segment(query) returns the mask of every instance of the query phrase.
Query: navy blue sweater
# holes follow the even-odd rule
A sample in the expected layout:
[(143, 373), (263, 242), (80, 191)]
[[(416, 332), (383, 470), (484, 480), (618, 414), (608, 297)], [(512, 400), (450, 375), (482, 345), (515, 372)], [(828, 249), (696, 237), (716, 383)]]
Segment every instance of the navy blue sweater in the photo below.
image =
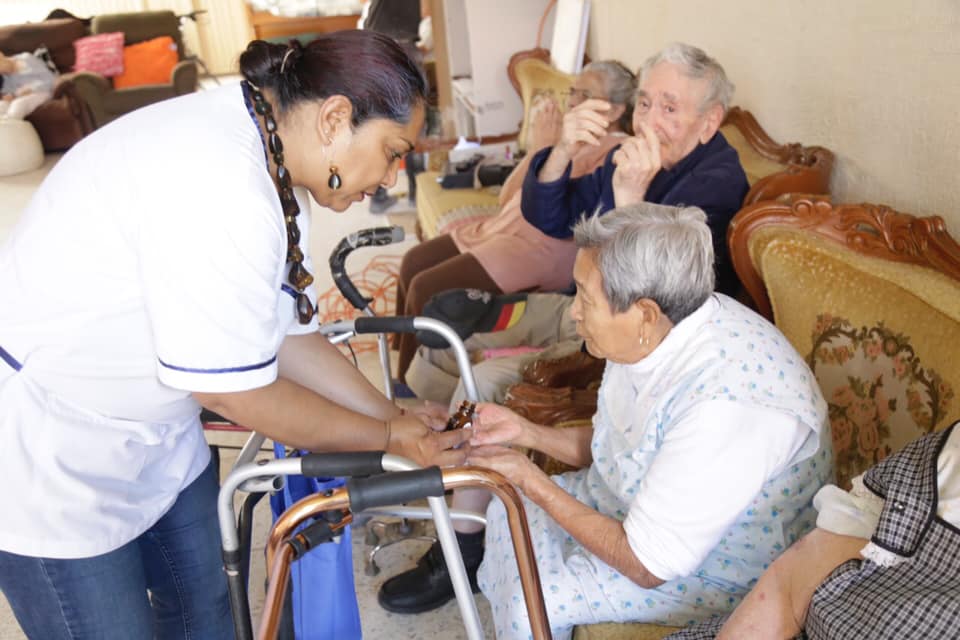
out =
[[(679, 206), (695, 206), (704, 210), (713, 236), (717, 275), (716, 291), (735, 296), (739, 285), (728, 256), (726, 233), (730, 220), (741, 207), (750, 186), (735, 150), (718, 131), (708, 143), (699, 145), (671, 169), (661, 169), (652, 180), (645, 196), (647, 202)], [(614, 208), (612, 177), (616, 167), (611, 160), (616, 148), (606, 156), (604, 165), (591, 174), (571, 180), (569, 164), (561, 179), (547, 183), (539, 183), (538, 175), (551, 150), (547, 147), (533, 157), (523, 185), (521, 207), (524, 218), (545, 234), (557, 238), (570, 238), (572, 226), (584, 215), (602, 214)]]

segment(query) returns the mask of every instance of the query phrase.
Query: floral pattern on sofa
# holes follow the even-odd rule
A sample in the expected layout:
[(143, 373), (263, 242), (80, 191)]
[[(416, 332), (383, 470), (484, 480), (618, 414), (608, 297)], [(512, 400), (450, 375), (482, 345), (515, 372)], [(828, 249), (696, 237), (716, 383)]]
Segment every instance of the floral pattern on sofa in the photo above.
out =
[(935, 370), (923, 368), (911, 344), (910, 336), (895, 331), (879, 323), (875, 326), (855, 328), (848, 320), (827, 314), (820, 314), (813, 331), (813, 348), (807, 362), (815, 374), (827, 401), (833, 436), (838, 485), (847, 489), (851, 479), (917, 437), (935, 430), (944, 419), (955, 394), (951, 386)]

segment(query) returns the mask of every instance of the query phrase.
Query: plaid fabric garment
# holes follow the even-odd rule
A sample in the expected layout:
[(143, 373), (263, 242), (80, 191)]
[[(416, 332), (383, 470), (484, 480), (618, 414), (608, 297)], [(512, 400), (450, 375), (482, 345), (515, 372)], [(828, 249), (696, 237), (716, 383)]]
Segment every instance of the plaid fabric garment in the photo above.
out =
[(878, 525), (871, 540), (875, 545), (901, 556), (908, 558), (913, 556), (927, 531), (936, 510), (938, 494), (937, 477), (937, 459), (954, 426), (939, 432), (933, 433), (913, 441), (896, 454), (869, 469), (864, 476), (864, 485), (874, 493), (885, 500)]
[[(869, 471), (863, 480), (866, 486), (886, 500), (872, 543), (906, 557), (908, 561), (889, 567), (881, 567), (868, 560), (850, 560), (837, 567), (814, 592), (807, 615), (805, 630), (800, 637), (815, 640), (857, 639), (960, 638), (960, 531), (936, 516), (937, 494), (937, 457), (954, 427), (920, 438)], [(669, 640), (708, 640), (718, 635), (726, 617), (695, 625), (669, 636)]]

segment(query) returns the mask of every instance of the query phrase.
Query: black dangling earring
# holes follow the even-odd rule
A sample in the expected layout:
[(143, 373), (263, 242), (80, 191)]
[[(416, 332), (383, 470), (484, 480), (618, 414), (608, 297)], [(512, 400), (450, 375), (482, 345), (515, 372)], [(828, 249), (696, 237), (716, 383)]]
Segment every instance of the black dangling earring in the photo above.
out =
[(330, 176), (328, 180), (328, 187), (332, 190), (337, 190), (341, 187), (342, 183), (341, 179), (338, 172), (338, 166), (331, 164), (329, 169), (330, 173)]

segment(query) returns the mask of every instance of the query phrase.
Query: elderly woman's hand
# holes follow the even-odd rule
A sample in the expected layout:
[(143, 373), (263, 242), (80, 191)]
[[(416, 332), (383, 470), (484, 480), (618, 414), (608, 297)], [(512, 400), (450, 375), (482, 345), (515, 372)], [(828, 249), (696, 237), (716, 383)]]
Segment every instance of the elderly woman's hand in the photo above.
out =
[(471, 445), (515, 444), (530, 447), (530, 434), (532, 423), (505, 407), (491, 403), (479, 403), (476, 409), (477, 418), (472, 426)]
[(634, 136), (626, 139), (621, 146), (614, 154), (612, 160), (616, 167), (612, 180), (615, 203), (618, 208), (643, 201), (648, 187), (662, 166), (660, 151), (660, 142), (652, 128), (646, 123), (640, 123), (641, 130)]
[(443, 467), (464, 464), (469, 447), (454, 449), (466, 442), (469, 437), (469, 431), (461, 430), (446, 432), (432, 430), (416, 415), (405, 415), (390, 421), (390, 430), (387, 450), (391, 453), (405, 457), (423, 466), (437, 465)]
[(585, 144), (599, 145), (601, 140), (607, 133), (609, 123), (604, 113), (611, 108), (610, 103), (603, 100), (589, 99), (575, 107), (564, 115), (560, 140), (556, 146), (561, 151), (572, 157)]
[(499, 472), (526, 494), (530, 481), (539, 476), (545, 476), (544, 472), (538, 467), (525, 455), (518, 451), (507, 447), (492, 445), (471, 448), (466, 461), (471, 465), (490, 469)]
[(558, 105), (553, 99), (544, 97), (536, 106), (532, 117), (530, 133), (530, 142), (531, 152), (535, 152), (548, 146), (556, 144), (560, 137), (563, 123), (563, 115)]

